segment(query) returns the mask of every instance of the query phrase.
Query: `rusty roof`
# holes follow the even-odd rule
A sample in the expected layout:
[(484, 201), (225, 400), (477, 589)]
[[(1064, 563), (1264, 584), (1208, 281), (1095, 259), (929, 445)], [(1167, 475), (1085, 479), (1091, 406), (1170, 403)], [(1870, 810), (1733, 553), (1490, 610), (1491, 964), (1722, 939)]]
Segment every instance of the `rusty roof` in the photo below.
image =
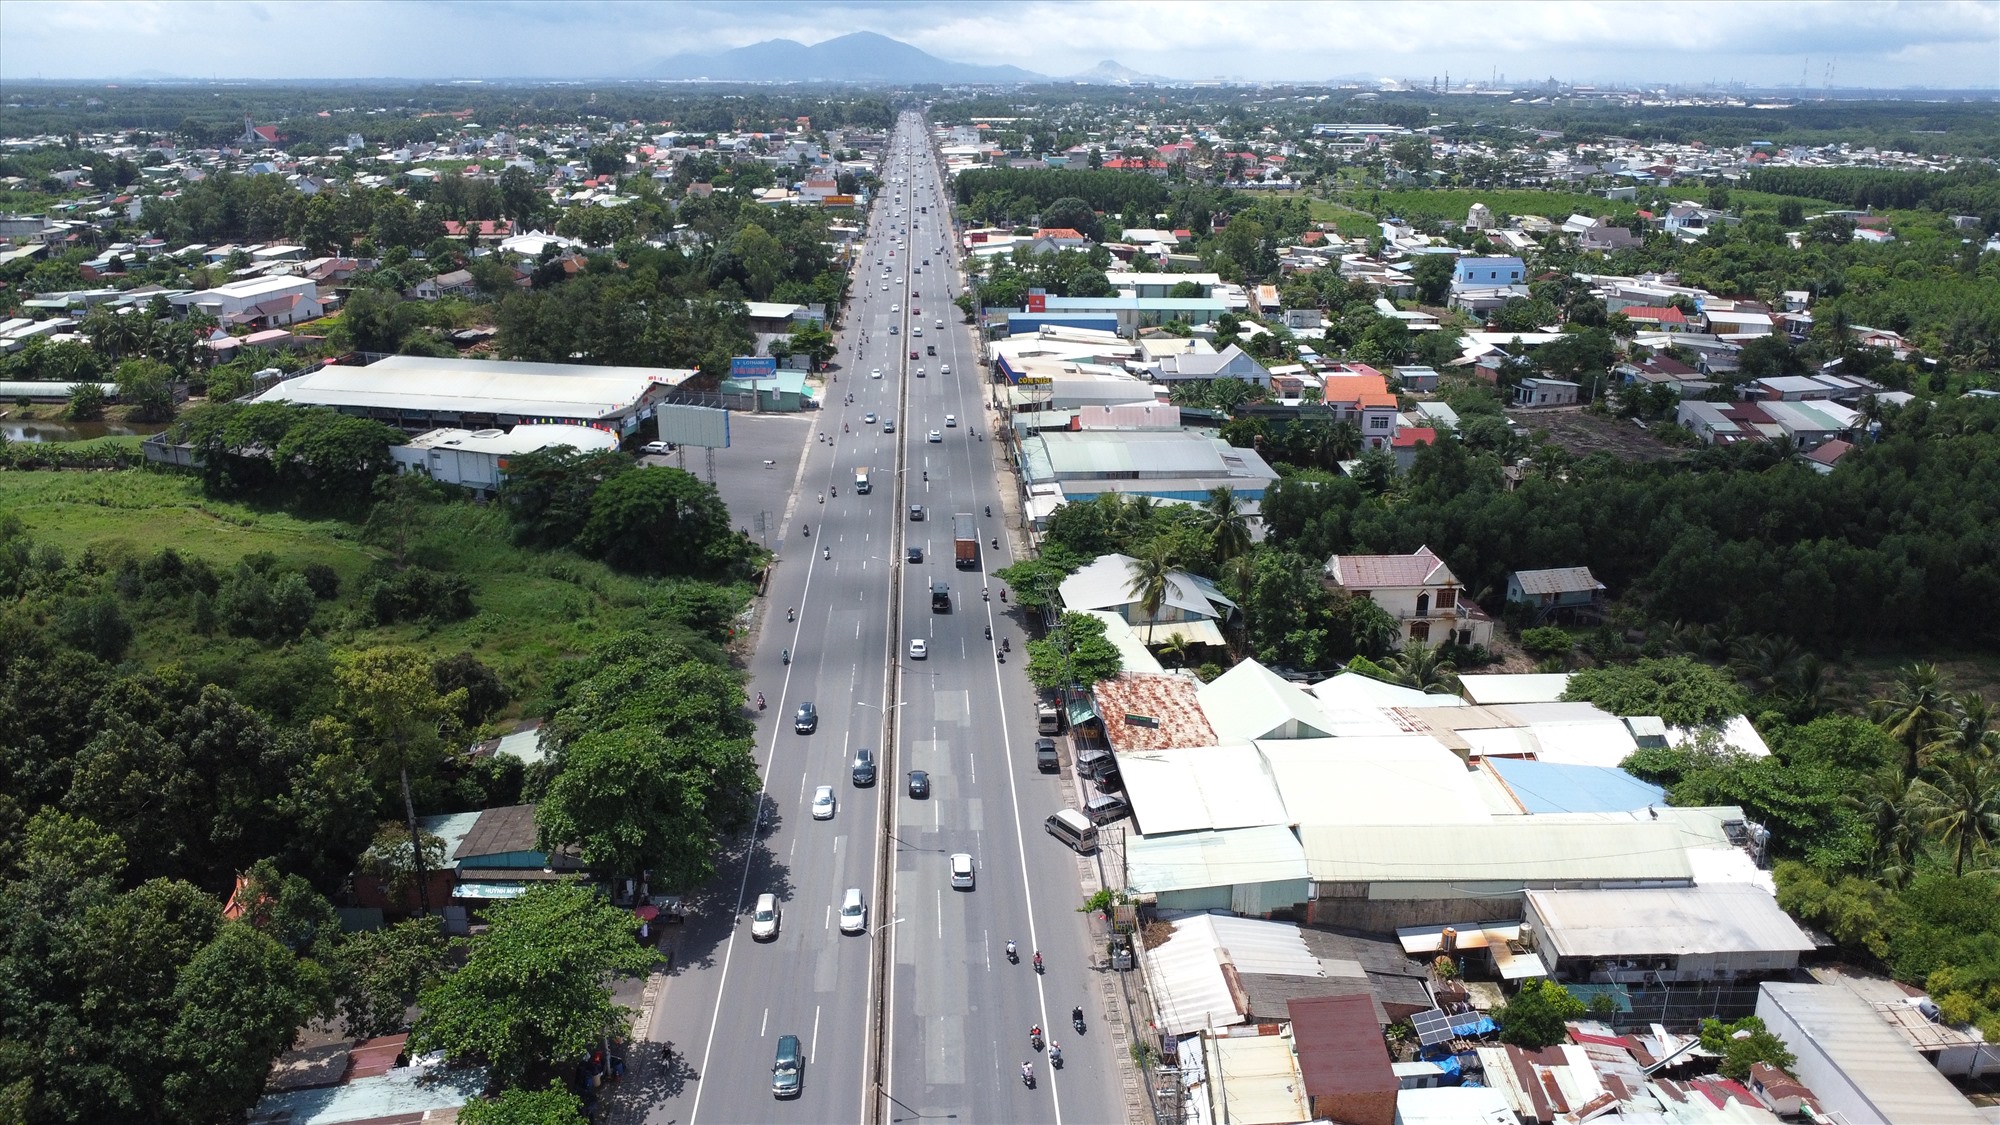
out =
[(1098, 713), (1104, 723), (1107, 740), (1113, 749), (1121, 752), (1215, 746), (1218, 740), (1199, 705), (1196, 680), (1177, 675), (1146, 673), (1127, 673), (1098, 683), (1093, 689)]
[(1381, 1092), (1394, 1093), (1400, 1086), (1391, 1066), (1373, 998), (1366, 994), (1311, 997), (1291, 1000), (1287, 1006), (1292, 1021), (1295, 1046), (1306, 1091), (1313, 1098), (1358, 1093)]

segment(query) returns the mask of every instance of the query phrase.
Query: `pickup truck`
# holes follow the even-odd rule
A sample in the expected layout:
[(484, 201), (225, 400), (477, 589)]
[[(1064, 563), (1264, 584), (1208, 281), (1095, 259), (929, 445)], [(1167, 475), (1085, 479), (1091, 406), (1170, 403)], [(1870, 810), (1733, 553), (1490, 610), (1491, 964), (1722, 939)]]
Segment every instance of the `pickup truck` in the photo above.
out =
[(1038, 738), (1035, 744), (1035, 757), (1038, 770), (1042, 772), (1057, 772), (1060, 767), (1057, 747), (1053, 738)]

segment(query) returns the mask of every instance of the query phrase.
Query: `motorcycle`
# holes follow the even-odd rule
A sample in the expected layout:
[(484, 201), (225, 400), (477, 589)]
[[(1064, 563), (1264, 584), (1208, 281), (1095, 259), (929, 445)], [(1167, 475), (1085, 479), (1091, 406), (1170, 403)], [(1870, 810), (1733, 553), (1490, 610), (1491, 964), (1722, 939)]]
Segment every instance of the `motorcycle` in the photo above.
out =
[(987, 589), (982, 589), (982, 601), (990, 601), (990, 593)]
[(1002, 647), (1003, 652), (1011, 652), (1011, 641), (1007, 638), (1003, 638)]
[(784, 649), (781, 654), (781, 664), (788, 665), (791, 663), (791, 659), (789, 649)]
[(997, 550), (998, 546), (998, 542), (997, 537), (992, 537), (990, 541), (993, 549)]
[(985, 626), (984, 631), (985, 639), (991, 640), (992, 638), (990, 626)]
[(1036, 951), (1033, 956), (1032, 961), (1035, 972), (1040, 975), (1043, 971), (1043, 960), (1039, 952), (1040, 951)]
[(802, 524), (802, 537), (810, 537), (810, 529), (808, 524)]
[(1039, 1025), (1035, 1025), (1031, 1027), (1030, 1038), (1031, 1046), (1033, 1050), (1039, 1051), (1043, 1048), (1044, 1042), (1043, 1032)]
[(1061, 1069), (1063, 1064), (1061, 1048), (1052, 1042), (1049, 1049), (1049, 1059), (1052, 1067), (1056, 1069)]
[(984, 512), (987, 517), (991, 517), (991, 509), (990, 505), (985, 506)]
[(793, 622), (796, 620), (795, 613), (795, 609), (788, 607), (787, 618), (788, 622)]
[(1080, 1035), (1085, 1033), (1085, 1023), (1082, 1007), (1079, 1005), (1073, 1008), (1072, 1015), (1072, 1021), (1075, 1031)]
[(1004, 648), (1002, 651), (995, 654), (999, 663), (1006, 663), (1006, 656)]
[(763, 693), (759, 692), (756, 697), (756, 703), (757, 707), (760, 712), (766, 709), (766, 701)]
[(1001, 599), (1004, 604), (1008, 599), (1007, 592), (1004, 587), (1001, 591)]
[(823, 549), (823, 558), (830, 560), (830, 547), (828, 547)]
[(1018, 963), (1019, 959), (1016, 945), (1014, 941), (1010, 940), (1006, 943), (1005, 950), (1005, 954), (1010, 963)]
[(1035, 1087), (1035, 1080), (1032, 1065), (1029, 1061), (1022, 1063), (1021, 1076), (1025, 1086), (1031, 1089)]

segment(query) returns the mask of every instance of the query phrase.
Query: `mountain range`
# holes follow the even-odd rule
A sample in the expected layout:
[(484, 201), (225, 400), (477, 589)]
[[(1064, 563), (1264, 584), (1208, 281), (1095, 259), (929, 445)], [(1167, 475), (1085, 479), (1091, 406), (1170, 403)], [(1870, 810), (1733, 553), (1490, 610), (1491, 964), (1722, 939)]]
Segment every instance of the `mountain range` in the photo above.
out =
[(824, 82), (886, 84), (947, 83), (1014, 83), (1044, 80), (1044, 76), (1011, 65), (987, 66), (942, 59), (907, 44), (873, 32), (857, 32), (808, 46), (788, 39), (775, 39), (716, 53), (676, 55), (658, 59), (643, 69), (644, 76), (669, 79), (747, 82)]

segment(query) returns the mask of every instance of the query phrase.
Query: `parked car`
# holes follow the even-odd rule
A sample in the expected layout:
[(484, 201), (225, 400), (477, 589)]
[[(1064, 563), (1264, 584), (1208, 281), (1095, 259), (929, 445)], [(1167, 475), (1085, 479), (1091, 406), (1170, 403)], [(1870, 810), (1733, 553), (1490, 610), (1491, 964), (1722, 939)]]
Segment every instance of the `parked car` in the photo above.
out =
[(661, 441), (652, 441), (642, 446), (642, 453), (649, 455), (663, 455), (673, 452), (675, 447), (672, 443)]
[(1059, 760), (1056, 742), (1051, 738), (1044, 737), (1036, 739), (1035, 748), (1035, 758), (1038, 769), (1042, 772), (1057, 772), (1059, 768)]

